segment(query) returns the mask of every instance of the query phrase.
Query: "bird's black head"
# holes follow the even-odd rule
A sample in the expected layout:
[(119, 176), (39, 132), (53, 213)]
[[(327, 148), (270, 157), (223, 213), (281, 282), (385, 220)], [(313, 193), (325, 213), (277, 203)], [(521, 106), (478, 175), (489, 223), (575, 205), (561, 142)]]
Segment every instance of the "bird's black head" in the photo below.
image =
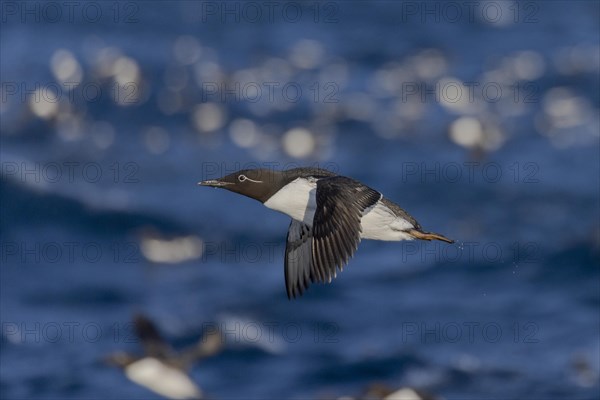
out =
[(252, 198), (264, 203), (266, 201), (290, 181), (290, 177), (282, 171), (278, 171), (270, 169), (244, 169), (218, 179), (199, 182), (199, 185), (221, 188)]

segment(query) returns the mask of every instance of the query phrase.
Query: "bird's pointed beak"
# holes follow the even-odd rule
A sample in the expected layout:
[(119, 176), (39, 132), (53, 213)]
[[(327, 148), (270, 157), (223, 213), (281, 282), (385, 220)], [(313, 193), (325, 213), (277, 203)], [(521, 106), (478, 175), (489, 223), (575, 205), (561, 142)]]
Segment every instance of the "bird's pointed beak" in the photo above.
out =
[(232, 183), (215, 180), (206, 180), (204, 181), (198, 182), (198, 185), (202, 186), (219, 187), (223, 187), (231, 184)]

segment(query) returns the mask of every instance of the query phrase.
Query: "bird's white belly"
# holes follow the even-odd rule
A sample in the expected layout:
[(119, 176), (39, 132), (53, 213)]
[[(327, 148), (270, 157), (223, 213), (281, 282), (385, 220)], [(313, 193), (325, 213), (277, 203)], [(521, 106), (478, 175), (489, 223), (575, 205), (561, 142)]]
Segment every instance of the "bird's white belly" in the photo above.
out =
[(127, 377), (133, 381), (154, 391), (168, 398), (175, 399), (197, 399), (202, 396), (202, 392), (192, 380), (183, 372), (173, 367), (166, 365), (155, 359), (150, 357), (146, 357), (134, 362), (125, 368), (125, 373)]
[(312, 226), (314, 216), (316, 208), (316, 180), (299, 178), (286, 185), (265, 202), (264, 205), (269, 208), (283, 213), (288, 215), (294, 219), (305, 223), (310, 226)]
[(386, 241), (392, 241), (411, 240), (414, 238), (404, 231), (413, 228), (412, 224), (404, 219), (395, 215), (393, 212), (380, 201), (376, 205), (364, 210), (361, 221), (362, 231), (361, 238)]

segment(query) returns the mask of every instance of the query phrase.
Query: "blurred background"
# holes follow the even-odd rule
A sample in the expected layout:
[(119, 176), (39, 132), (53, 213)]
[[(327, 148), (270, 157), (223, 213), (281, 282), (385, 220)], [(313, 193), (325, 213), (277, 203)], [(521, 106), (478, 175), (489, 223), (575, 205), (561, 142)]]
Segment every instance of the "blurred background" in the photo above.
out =
[[(358, 395), (373, 382), (420, 388), (447, 399), (527, 398), (538, 399), (598, 399), (600, 306), (599, 3), (586, 1), (374, 2), (240, 2), (147, 1), (5, 2), (1, 6), (1, 233), (0, 306), (2, 327), (0, 397), (9, 399), (58, 398), (158, 398), (101, 361), (108, 353), (121, 350), (142, 354), (130, 324), (133, 312), (145, 312), (176, 347), (195, 342), (208, 322), (226, 331), (226, 351), (192, 368), (191, 377), (212, 398), (328, 398)], [(225, 192), (196, 186), (196, 182), (252, 167), (281, 169), (316, 165), (359, 179), (401, 205), (427, 228), (457, 240), (457, 244), (364, 242), (352, 261), (331, 285), (313, 285), (301, 299), (287, 301), (283, 278), (283, 258), (289, 218), (264, 209), (260, 203)]]

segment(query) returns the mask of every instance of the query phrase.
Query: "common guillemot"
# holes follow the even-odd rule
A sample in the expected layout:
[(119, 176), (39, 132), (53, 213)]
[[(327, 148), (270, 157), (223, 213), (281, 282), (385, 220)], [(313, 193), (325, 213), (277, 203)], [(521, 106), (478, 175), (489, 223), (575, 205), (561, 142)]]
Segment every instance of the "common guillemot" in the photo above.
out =
[(188, 370), (195, 361), (215, 354), (222, 348), (223, 342), (220, 332), (213, 330), (204, 335), (197, 345), (178, 353), (177, 354), (161, 336), (153, 322), (143, 315), (137, 314), (133, 320), (135, 332), (144, 347), (144, 356), (121, 352), (114, 353), (105, 358), (107, 363), (121, 367), (130, 380), (158, 394), (171, 399), (200, 399), (204, 396), (201, 390), (188, 374)]
[(222, 188), (261, 201), (266, 207), (289, 215), (292, 219), (288, 230), (285, 260), (285, 279), (288, 298), (294, 298), (302, 294), (312, 282), (329, 282), (336, 277), (337, 269), (341, 271), (353, 255), (362, 239), (396, 241), (417, 239), (428, 240), (440, 240), (450, 243), (454, 242), (440, 234), (423, 231), (419, 223), (404, 210), (377, 191), (353, 179), (320, 168), (296, 168), (283, 171), (268, 169), (244, 169), (215, 180), (204, 180), (198, 185)]

